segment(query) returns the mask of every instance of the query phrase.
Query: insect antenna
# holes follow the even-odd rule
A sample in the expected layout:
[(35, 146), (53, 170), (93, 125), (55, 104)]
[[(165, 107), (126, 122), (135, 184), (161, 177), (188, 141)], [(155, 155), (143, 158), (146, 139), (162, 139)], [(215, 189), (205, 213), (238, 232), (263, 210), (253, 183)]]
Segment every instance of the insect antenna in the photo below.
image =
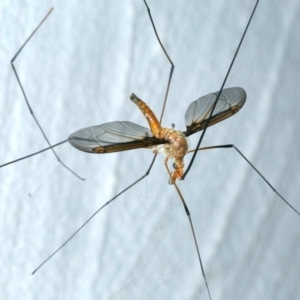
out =
[[(18, 75), (17, 71), (15, 67), (14, 62), (25, 47), (27, 44), (35, 34), (44, 22), (52, 12), (54, 8), (51, 8), (44, 18), (42, 20), (27, 39), (14, 56), (11, 60), (11, 65), (19, 85), (28, 108), (31, 114), (45, 139), (49, 146), (50, 147), (46, 149), (35, 153), (37, 154), (46, 150), (51, 149), (53, 153), (59, 162), (68, 170), (72, 173), (78, 178), (82, 180), (86, 180), (85, 179), (81, 177), (72, 170), (62, 161), (61, 160), (51, 145), (49, 140), (46, 135), (43, 129), (33, 111), (26, 95), (24, 88)], [(34, 154), (22, 158), (3, 165), (1, 166), (0, 167), (2, 167), (9, 164), (23, 159), (31, 156), (36, 155)]]
[[(197, 145), (196, 148), (197, 149), (199, 148), (204, 136), (209, 123), (212, 117), (215, 108), (223, 89), (234, 62), (247, 31), (257, 7), (259, 0), (257, 0), (253, 10), (246, 27), (243, 34), (236, 51), (232, 60), (229, 68), (222, 84), (219, 92), (215, 102), (213, 106), (208, 119), (206, 123), (206, 125), (200, 137)], [(185, 171), (185, 172), (182, 177), (182, 181), (186, 177), (194, 161), (198, 151), (195, 151), (189, 164)]]

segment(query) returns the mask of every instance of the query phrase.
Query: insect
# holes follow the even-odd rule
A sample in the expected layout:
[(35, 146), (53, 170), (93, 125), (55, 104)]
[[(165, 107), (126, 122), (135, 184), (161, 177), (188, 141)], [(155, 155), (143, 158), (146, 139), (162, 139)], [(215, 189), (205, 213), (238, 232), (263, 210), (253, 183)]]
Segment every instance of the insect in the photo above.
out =
[[(90, 277), (84, 285), (91, 293), (89, 297), (92, 298), (92, 293), (101, 293), (105, 291), (104, 299), (124, 294), (128, 298), (141, 298), (138, 296), (146, 296), (153, 292), (160, 296), (177, 295), (186, 298), (190, 295), (202, 295), (204, 287), (199, 284), (200, 271), (197, 265), (193, 268), (194, 249), (190, 238), (188, 232), (188, 224), (182, 206), (173, 190), (172, 186), (167, 185), (167, 176), (161, 166), (163, 157), (156, 164), (152, 174), (157, 174), (149, 177), (146, 182), (133, 189), (98, 218), (85, 230), (85, 234), (82, 234), (73, 241), (73, 246), (67, 248), (59, 254), (54, 263), (48, 265), (46, 270), (40, 271), (39, 276), (34, 276), (34, 283), (40, 282), (45, 286), (45, 276), (53, 274), (48, 286), (55, 285), (56, 277), (67, 278), (79, 276), (84, 280), (83, 273)], [(296, 252), (292, 252), (296, 245), (292, 244), (282, 251), (280, 239), (287, 238), (292, 233), (291, 241), (297, 240), (297, 224), (298, 220), (273, 194), (245, 163), (245, 170), (240, 169), (244, 163), (237, 156), (233, 151), (225, 150), (202, 152), (197, 159), (197, 168), (192, 168), (192, 172), (186, 180), (180, 187), (188, 203), (195, 225), (197, 233), (200, 238), (199, 244), (203, 258), (205, 269), (208, 263), (207, 276), (214, 278), (211, 288), (214, 293), (220, 293), (224, 299), (241, 298), (240, 285), (236, 283), (237, 277), (242, 283), (247, 277), (247, 286), (251, 283), (251, 289), (247, 290), (249, 297), (255, 297), (255, 293), (265, 299), (269, 298), (270, 289), (254, 289), (260, 283), (269, 288), (275, 281), (273, 275), (278, 268), (286, 271), (287, 266), (278, 265), (281, 260), (280, 254), (274, 253), (274, 248), (281, 253), (294, 253), (295, 260), (297, 257)], [(24, 217), (28, 222), (21, 222), (20, 232), (26, 237), (21, 239), (26, 245), (26, 252), (16, 247), (19, 255), (14, 255), (14, 263), (17, 257), (20, 261), (19, 268), (15, 271), (17, 274), (23, 270), (22, 266), (25, 260), (27, 275), (35, 265), (29, 261), (32, 255), (41, 257), (51, 252), (53, 243), (59, 244), (71, 233), (101, 204), (115, 194), (121, 182), (124, 187), (133, 180), (131, 175), (129, 179), (129, 169), (138, 176), (143, 174), (150, 160), (150, 154), (141, 150), (136, 154), (125, 153), (121, 155), (111, 154), (113, 160), (117, 159), (119, 163), (110, 162), (111, 157), (99, 158), (91, 158), (87, 155), (81, 154), (82, 160), (78, 159), (79, 153), (67, 146), (61, 146), (60, 155), (65, 151), (71, 151), (65, 157), (74, 156), (74, 163), (69, 165), (77, 166), (79, 170), (86, 170), (87, 174), (92, 174), (84, 184), (79, 183), (56, 164), (50, 154), (43, 154), (41, 158), (35, 158), (21, 167), (16, 165), (13, 170), (6, 168), (3, 177), (10, 173), (9, 178), (15, 178), (14, 183), (9, 190), (17, 201), (19, 211), (14, 214)], [(142, 52), (141, 57), (135, 53), (132, 64), (135, 68), (128, 81), (135, 82), (136, 86), (128, 83), (128, 90), (123, 92), (117, 91), (116, 95), (104, 94), (100, 92), (87, 96), (82, 93), (79, 98), (80, 103), (75, 103), (73, 98), (70, 107), (64, 113), (62, 124), (56, 125), (59, 118), (54, 112), (49, 114), (49, 126), (57, 126), (56, 130), (51, 130), (58, 132), (66, 129), (63, 138), (71, 132), (81, 128), (99, 123), (99, 111), (103, 110), (104, 117), (109, 111), (110, 115), (105, 121), (127, 119), (137, 123), (144, 121), (139, 112), (129, 103), (128, 96), (133, 91), (151, 104), (151, 108), (156, 111), (161, 108), (161, 101), (165, 87), (160, 81), (167, 80), (168, 66), (159, 48), (147, 56), (144, 49), (152, 49), (157, 44), (143, 6), (142, 4), (137, 12), (141, 23), (136, 30), (136, 35), (141, 30), (141, 44)], [(238, 146), (243, 148), (256, 147), (257, 157), (261, 159), (257, 162), (251, 158), (251, 150), (246, 154), (264, 174), (271, 171), (271, 177), (278, 173), (279, 179), (273, 185), (284, 194), (288, 194), (287, 199), (293, 200), (297, 194), (297, 185), (292, 184), (293, 180), (288, 179), (291, 186), (285, 189), (285, 184), (280, 182), (284, 180), (280, 167), (283, 165), (277, 162), (278, 158), (288, 151), (292, 141), (285, 146), (280, 142), (279, 149), (284, 148), (281, 152), (276, 152), (277, 148), (274, 144), (279, 130), (283, 130), (281, 121), (278, 126), (274, 132), (275, 138), (272, 138), (272, 147), (266, 151), (259, 146), (262, 141), (256, 142), (257, 135), (265, 141), (267, 134), (261, 135), (254, 132), (262, 127), (257, 124), (257, 116), (265, 105), (261, 98), (268, 98), (261, 93), (266, 89), (265, 85), (259, 83), (260, 76), (249, 79), (250, 74), (256, 74), (259, 66), (255, 65), (245, 71), (244, 63), (250, 59), (246, 50), (250, 48), (250, 58), (253, 50), (251, 46), (256, 33), (262, 42), (261, 30), (251, 32), (254, 27), (250, 27), (249, 35), (246, 39), (239, 57), (229, 80), (228, 86), (236, 85), (246, 87), (248, 95), (248, 102), (243, 110), (231, 120), (209, 129), (205, 141), (205, 145), (233, 142)], [(175, 48), (175, 54), (171, 51), (171, 56), (176, 66), (168, 104), (164, 120), (164, 124), (175, 122), (176, 128), (183, 128), (183, 115), (189, 103), (198, 97), (219, 89), (218, 75), (222, 81), (222, 75), (217, 74), (222, 72), (222, 63), (216, 58), (220, 57), (220, 61), (225, 60), (222, 53), (217, 52), (213, 57), (216, 62), (213, 74), (203, 66), (203, 57), (213, 54), (208, 51), (214, 48), (214, 42), (219, 39), (212, 40), (213, 45), (203, 44), (210, 49), (200, 51), (200, 45), (197, 51), (190, 46), (202, 41), (209, 27), (204, 21), (211, 20), (212, 12), (217, 13), (211, 6), (206, 20), (202, 14), (203, 23), (199, 23), (195, 31), (189, 31), (193, 28), (188, 27), (187, 30), (191, 36), (188, 44), (185, 30), (181, 37), (183, 39), (181, 51)], [(173, 29), (167, 20), (161, 20), (159, 14), (163, 18), (167, 13), (160, 5), (159, 10), (155, 9), (155, 3), (150, 3), (155, 22), (167, 48), (174, 49), (174, 35), (172, 29), (178, 34), (178, 27)], [(217, 36), (224, 39), (224, 46), (228, 42), (234, 51), (235, 46), (225, 33), (229, 34), (230, 38), (234, 39), (232, 31), (237, 29), (235, 41), (238, 41), (242, 28), (239, 32), (236, 23), (231, 24)], [(228, 2), (219, 15), (212, 15), (218, 20), (232, 20), (237, 14), (236, 2), (232, 8)], [(17, 195), (22, 195), (26, 193), (32, 181), (31, 198), (14, 196), (16, 192), (16, 183), (20, 181), (20, 177), (29, 174), (33, 178), (24, 180), (24, 187)], [(72, 128), (64, 128), (70, 120), (66, 117), (76, 104), (82, 105), (77, 107), (78, 117), (74, 118), (76, 122)], [(85, 102), (89, 102), (86, 112), (92, 115), (96, 109), (95, 119), (79, 120), (82, 113), (81, 109)], [(122, 81), (119, 77), (120, 68), (116, 73), (112, 74), (110, 79), (113, 83), (111, 90), (115, 91), (117, 87), (122, 86)], [(199, 62), (195, 68), (196, 59), (191, 62), (185, 57), (182, 65), (179, 59), (184, 50), (189, 54), (194, 53)], [(106, 69), (100, 72), (107, 77), (107, 70), (112, 68), (118, 58), (117, 54), (111, 56), (111, 60)], [(95, 60), (89, 57), (93, 62), (89, 67), (85, 66), (82, 72), (82, 79), (91, 69), (95, 70)], [(178, 10), (176, 16), (180, 16), (186, 20), (186, 14), (173, 3), (170, 9)], [(249, 13), (249, 8), (254, 3), (250, 2), (249, 7), (241, 7), (241, 15), (245, 16), (245, 24)], [(262, 256), (264, 257), (252, 266), (247, 259), (252, 251), (256, 253), (250, 257), (254, 260)], [(265, 243), (264, 233), (269, 238), (273, 232), (272, 239), (275, 243), (274, 247)], [(159, 76), (151, 82), (155, 69), (166, 73), (165, 76)], [(245, 248), (241, 249), (240, 235), (248, 238)], [(267, 161), (271, 164), (270, 169), (264, 171), (259, 167)], [(51, 45), (44, 54), (47, 61), (52, 56)], [(100, 40), (93, 49), (97, 49), (97, 55), (102, 54)], [(90, 37), (93, 42), (96, 36), (101, 36), (100, 32), (105, 32), (98, 28), (94, 35)], [(176, 101), (176, 99), (183, 99), (187, 92), (195, 93), (184, 101)], [(275, 263), (270, 265), (265, 261), (273, 254)], [(224, 10), (233, 12), (228, 19), (224, 19)], [(45, 166), (46, 170), (42, 171), (31, 169), (34, 164), (41, 168)], [(194, 5), (195, 20), (202, 19)], [(99, 94), (106, 99), (112, 99), (101, 106), (101, 100)], [(287, 291), (295, 291), (287, 282), (284, 286)], [(161, 33), (160, 28), (165, 26), (159, 25), (161, 21), (165, 22), (166, 30)], [(63, 288), (64, 295), (71, 290), (71, 285)], [(71, 92), (74, 85), (66, 89), (65, 98)], [(91, 282), (97, 282), (96, 291), (90, 287)], [(270, 215), (277, 207), (274, 218), (272, 224)], [(105, 188), (112, 187), (109, 195), (105, 195)], [(200, 76), (197, 84), (191, 82), (191, 78), (196, 78)], [(262, 126), (270, 136), (270, 126)], [(249, 98), (251, 93), (256, 96), (250, 99), (255, 102), (250, 105)], [(96, 268), (101, 270), (101, 274), (90, 272)], [(263, 272), (262, 262), (266, 264), (268, 271)], [(282, 104), (282, 98), (276, 96), (278, 105)], [(173, 113), (172, 98), (177, 102)], [(128, 24), (123, 23), (120, 27), (123, 31)], [(87, 23), (86, 18), (84, 24), (80, 24), (81, 31)], [(125, 99), (118, 105), (116, 99)], [(260, 241), (259, 246), (253, 245), (256, 240)], [(58, 20), (49, 18), (50, 24)], [(138, 77), (144, 73), (149, 75), (142, 78)], [(229, 65), (224, 63), (224, 73)], [(112, 108), (108, 110), (105, 106), (112, 104)], [(68, 231), (65, 225), (71, 226), (75, 225)], [(60, 140), (60, 137), (53, 137), (53, 141)], [(145, 47), (144, 40), (149, 43), (149, 47)], [(232, 55), (228, 49), (228, 61)], [(245, 216), (246, 222), (241, 224), (239, 220), (243, 220)], [(35, 72), (30, 68), (32, 64), (28, 63), (30, 72)], [(39, 100), (35, 107), (39, 105), (41, 96), (37, 96)], [(14, 211), (17, 206), (12, 206), (10, 211)], [(211, 74), (211, 80), (207, 79), (207, 74)], [(167, 256), (171, 257), (165, 261), (161, 260)], [(62, 273), (57, 274), (58, 265)], [(274, 207), (270, 212), (267, 205)], [(43, 33), (39, 38), (44, 42)], [(37, 78), (31, 85), (36, 86)], [(250, 85), (244, 83), (255, 80)], [(297, 171), (292, 178), (297, 179)], [(79, 266), (82, 259), (84, 262), (83, 266)], [(265, 122), (265, 113), (263, 113), (263, 122)], [(59, 58), (56, 65), (61, 65)], [(249, 125), (245, 119), (250, 118)], [(273, 97), (271, 107), (274, 108)], [(63, 186), (59, 186), (59, 182), (63, 182)], [(178, 236), (178, 240), (174, 240), (174, 236)], [(26, 55), (31, 55), (28, 49)], [(155, 68), (150, 62), (155, 62)], [(251, 92), (251, 86), (256, 90)], [(271, 120), (277, 125), (277, 120)], [(90, 50), (90, 43), (82, 43), (87, 44)], [(261, 62), (257, 53), (257, 60)], [(167, 112), (172, 110), (171, 116)], [(37, 145), (36, 150), (42, 148)], [(16, 149), (16, 145), (9, 148)], [(102, 173), (106, 169), (109, 173)], [(108, 175), (115, 174), (115, 178)], [(62, 219), (58, 218), (58, 214), (62, 216)], [(37, 218), (36, 223), (31, 220)], [(25, 225), (27, 230), (21, 229)], [(185, 25), (187, 22), (178, 22)], [(287, 156), (291, 159), (293, 154)], [(45, 177), (40, 179), (42, 173)], [(273, 178), (267, 177), (271, 182)], [(5, 198), (6, 202), (11, 196)], [(77, 23), (80, 18), (75, 18)], [(42, 30), (47, 30), (46, 25)], [(71, 46), (76, 48), (76, 43)], [(45, 67), (42, 72), (47, 72)], [(183, 83), (181, 78), (186, 78)], [(146, 86), (149, 91), (144, 91)], [(88, 88), (83, 88), (85, 93)], [(95, 100), (95, 105), (90, 102)], [(43, 112), (48, 112), (44, 107)], [(26, 137), (31, 135), (26, 132)], [(292, 261), (297, 265), (297, 260)], [(141, 276), (145, 281), (140, 281)], [(54, 83), (49, 89), (53, 89)], [(279, 239), (277, 245), (275, 239)], [(75, 291), (77, 295), (81, 291)], [(144, 13), (145, 19), (141, 18)], [(290, 166), (288, 161), (285, 165)], [(277, 223), (278, 217), (281, 222)], [(36, 258), (37, 263), (41, 260)], [(123, 62), (121, 58), (119, 65)], [(43, 221), (39, 222), (41, 216)], [(203, 34), (199, 33), (200, 28)], [(256, 59), (251, 59), (252, 63)], [(263, 148), (268, 147), (263, 144)], [(210, 180), (205, 177), (210, 176)], [(107, 23), (105, 28), (109, 27)], [(230, 219), (233, 214), (234, 218)]]

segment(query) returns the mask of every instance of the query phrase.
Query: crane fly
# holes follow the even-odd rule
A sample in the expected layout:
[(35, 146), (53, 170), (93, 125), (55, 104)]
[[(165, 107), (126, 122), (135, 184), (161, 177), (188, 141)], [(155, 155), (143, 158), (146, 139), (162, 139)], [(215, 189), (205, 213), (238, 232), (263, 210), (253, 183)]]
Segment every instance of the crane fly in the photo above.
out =
[[(170, 183), (174, 183), (177, 179), (181, 180), (184, 173), (184, 164), (183, 159), (188, 150), (188, 146), (187, 137), (227, 118), (239, 111), (246, 101), (246, 92), (241, 88), (236, 88), (223, 89), (220, 97), (218, 92), (204, 96), (191, 103), (187, 110), (185, 115), (186, 131), (182, 132), (171, 128), (163, 128), (155, 115), (146, 103), (140, 99), (134, 94), (130, 95), (130, 100), (139, 108), (149, 123), (150, 130), (137, 124), (127, 121), (106, 123), (99, 126), (95, 126), (82, 129), (70, 135), (68, 139), (72, 146), (82, 151), (90, 153), (109, 153), (136, 149), (141, 148), (154, 148), (154, 153), (162, 152), (166, 155), (165, 166), (170, 158), (174, 159), (174, 171), (170, 178)], [(218, 97), (218, 101), (211, 117), (210, 115)]]
[[(127, 121), (105, 123), (101, 125), (82, 129), (70, 135), (68, 139), (61, 143), (68, 141), (76, 148), (82, 151), (90, 153), (107, 153), (138, 149), (139, 148), (148, 148), (153, 149), (155, 153), (162, 152), (166, 154), (165, 164), (169, 175), (169, 183), (173, 184), (176, 188), (182, 201), (184, 201), (176, 185), (176, 180), (184, 179), (184, 169), (183, 157), (188, 153), (186, 137), (200, 131), (205, 131), (207, 127), (215, 124), (231, 116), (239, 110), (243, 105), (246, 99), (246, 94), (244, 90), (240, 88), (231, 88), (227, 89), (222, 87), (221, 92), (217, 92), (206, 95), (191, 103), (187, 110), (185, 115), (186, 131), (182, 132), (171, 128), (165, 128), (161, 127), (161, 120), (159, 121), (148, 105), (135, 95), (133, 93), (130, 98), (141, 110), (149, 124), (150, 129), (144, 127), (140, 125)], [(167, 163), (169, 159), (174, 159), (174, 166), (173, 174), (169, 169)], [(100, 210), (116, 198), (119, 194), (104, 205)], [(171, 81), (173, 69), (171, 68), (169, 83)], [(146, 176), (144, 176), (132, 184), (134, 185)], [(230, 147), (230, 145), (217, 146), (218, 147)], [(210, 298), (214, 299), (212, 289)], [(168, 86), (165, 99), (167, 99), (169, 84)], [(197, 153), (198, 151), (192, 150), (189, 152)], [(179, 155), (177, 152), (177, 145), (179, 148)], [(150, 172), (154, 160), (149, 169)], [(45, 149), (53, 148), (55, 145)], [(48, 258), (51, 258), (56, 251)], [(80, 228), (71, 238), (82, 228)], [(199, 149), (198, 145), (195, 149)], [(185, 207), (189, 215), (186, 205)], [(199, 257), (200, 261), (200, 255), (198, 251)], [(150, 18), (152, 19), (149, 11)]]

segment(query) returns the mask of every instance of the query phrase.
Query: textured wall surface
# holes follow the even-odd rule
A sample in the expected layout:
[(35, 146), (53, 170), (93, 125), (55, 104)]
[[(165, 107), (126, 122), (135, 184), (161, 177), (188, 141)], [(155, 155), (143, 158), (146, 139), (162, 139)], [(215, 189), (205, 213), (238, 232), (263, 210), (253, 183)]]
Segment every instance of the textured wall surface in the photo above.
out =
[[(109, 155), (92, 155), (77, 151), (68, 144), (57, 147), (57, 153), (66, 164), (86, 179), (83, 183), (60, 165), (50, 151), (0, 170), (0, 295), (4, 299), (208, 299), (186, 215), (174, 188), (167, 184), (168, 177), (163, 164), (163, 156), (158, 157), (150, 175), (103, 210), (72, 241), (32, 277), (31, 272), (56, 249), (102, 205), (146, 172), (153, 153), (145, 149)], [(0, 164), (47, 147), (29, 112), (10, 66), (10, 59), (50, 8), (56, 7), (53, 13), (16, 61), (16, 66), (35, 113), (52, 144), (65, 139), (77, 129), (117, 120), (127, 120), (148, 126), (140, 112), (128, 99), (132, 91), (146, 101), (159, 116), (169, 73), (169, 65), (155, 38), (143, 1), (61, 1), (13, 0), (0, 3), (0, 126)], [(191, 212), (206, 274), (213, 299), (299, 299), (300, 219), (262, 180), (233, 149), (200, 152), (189, 175), (179, 186)], [(246, 104), (238, 114), (208, 129), (202, 146), (234, 143), (291, 204), (300, 210), (299, 139), (300, 117), (299, 85), (300, 75), (299, 37), (300, 25), (300, 4), (298, 0), (277, 1), (261, 1), (226, 85), (243, 87), (247, 92)], [(184, 114), (191, 101), (219, 89), (253, 7), (255, 1), (219, 0), (178, 1), (149, 0), (155, 24), (165, 46), (176, 67), (162, 124), (184, 130)], [(190, 138), (190, 148), (195, 147), (197, 136)]]

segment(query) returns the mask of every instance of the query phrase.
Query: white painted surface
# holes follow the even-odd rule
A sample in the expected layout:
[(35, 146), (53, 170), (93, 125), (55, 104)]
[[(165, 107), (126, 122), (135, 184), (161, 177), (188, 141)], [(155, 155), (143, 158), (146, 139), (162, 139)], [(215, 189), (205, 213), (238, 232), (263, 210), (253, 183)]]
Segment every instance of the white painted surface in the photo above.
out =
[[(149, 177), (130, 190), (103, 211), (58, 254), (32, 277), (31, 272), (72, 234), (95, 210), (145, 172), (152, 158), (151, 151), (141, 150), (104, 156), (81, 153), (67, 144), (56, 148), (62, 160), (87, 180), (82, 183), (62, 167), (49, 152), (1, 169), (0, 227), (1, 265), (0, 289), (1, 299), (208, 299), (185, 213), (173, 187), (168, 185), (162, 156), (158, 158)], [(161, 107), (169, 71), (169, 66), (154, 36), (143, 1), (67, 1), (2, 1), (0, 7), (1, 48), (0, 91), (0, 112), (1, 164), (47, 146), (28, 111), (10, 65), (10, 59), (50, 8), (56, 9), (15, 63), (34, 110), (52, 144), (59, 142), (78, 129), (115, 120), (128, 120), (146, 126), (143, 116), (128, 99), (132, 91), (146, 101), (158, 115)], [(232, 149), (201, 152), (186, 180), (179, 185), (191, 211), (202, 257), (213, 299), (299, 299), (300, 231), (300, 217), (290, 210)], [(284, 5), (279, 1), (261, 1), (226, 86), (242, 86), (247, 92), (247, 103), (237, 115), (209, 129), (202, 146), (233, 143), (242, 151), (292, 205), (300, 211), (299, 138), (299, 78), (299, 57), (300, 3), (295, 0), (288, 0)], [(171, 1), (148, 1), (160, 36), (176, 66), (163, 125), (175, 123), (177, 128), (184, 130), (184, 113), (191, 101), (219, 89), (255, 1)], [(196, 136), (189, 143), (195, 146)]]

